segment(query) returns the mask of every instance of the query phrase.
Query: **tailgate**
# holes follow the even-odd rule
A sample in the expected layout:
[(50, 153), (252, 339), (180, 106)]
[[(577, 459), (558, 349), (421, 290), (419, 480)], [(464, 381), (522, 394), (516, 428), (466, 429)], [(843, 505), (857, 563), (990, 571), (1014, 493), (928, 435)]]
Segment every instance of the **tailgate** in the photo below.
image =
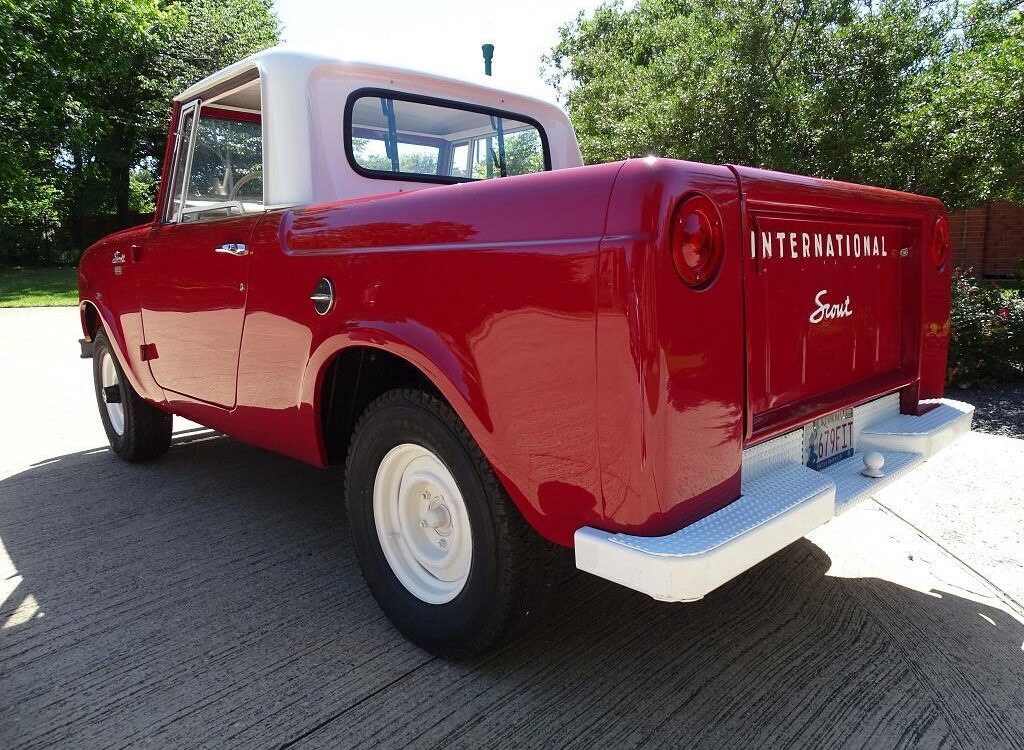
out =
[(921, 315), (922, 236), (941, 210), (938, 201), (902, 193), (745, 168), (734, 168), (744, 200), (744, 305), (747, 346), (747, 440), (757, 440), (826, 413), (914, 383), (919, 375)]

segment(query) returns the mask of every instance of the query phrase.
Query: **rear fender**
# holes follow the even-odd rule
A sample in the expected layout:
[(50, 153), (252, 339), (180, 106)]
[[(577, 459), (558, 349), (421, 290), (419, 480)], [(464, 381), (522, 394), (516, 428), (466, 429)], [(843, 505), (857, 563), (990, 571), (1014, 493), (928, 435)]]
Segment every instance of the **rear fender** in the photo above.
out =
[[(408, 361), (432, 383), (453, 408), (486, 453), (492, 428), (485, 400), (479, 386), (479, 378), (474, 368), (459, 358), (441, 339), (437, 332), (413, 321), (389, 323), (376, 327), (359, 327), (324, 339), (311, 356), (303, 378), (301, 402), (312, 406), (314, 418), (321, 413), (319, 399), (328, 366), (335, 356), (352, 346), (366, 346), (382, 350)], [(319, 449), (326, 464), (322, 431), (317, 423)]]
[(309, 425), (316, 433), (321, 466), (327, 463), (323, 432), (319, 420), (323, 381), (333, 358), (351, 346), (368, 346), (400, 357), (415, 367), (441, 394), (456, 413), (480, 448), (526, 521), (549, 540), (563, 545), (569, 543), (569, 536), (552, 533), (550, 521), (546, 522), (539, 510), (503, 467), (502, 456), (495, 443), (494, 428), (477, 370), (471, 359), (452, 349), (436, 331), (412, 321), (387, 321), (375, 326), (364, 326), (325, 338), (313, 353), (303, 378), (301, 400), (303, 407), (308, 407)]

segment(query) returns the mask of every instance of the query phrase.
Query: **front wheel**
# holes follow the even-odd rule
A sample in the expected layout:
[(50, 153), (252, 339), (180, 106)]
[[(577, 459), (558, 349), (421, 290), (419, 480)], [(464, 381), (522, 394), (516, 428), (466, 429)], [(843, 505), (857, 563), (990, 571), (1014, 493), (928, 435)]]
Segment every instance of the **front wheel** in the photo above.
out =
[(155, 458), (163, 454), (169, 449), (172, 431), (172, 415), (155, 407), (143, 399), (129, 383), (104, 331), (100, 329), (94, 338), (93, 353), (94, 386), (101, 419), (112, 451), (126, 461), (137, 462)]
[(352, 436), (346, 471), (346, 500), (354, 548), (369, 587), (386, 615), (407, 638), (437, 655), (459, 658), (474, 656), (490, 648), (528, 615), (537, 594), (550, 584), (545, 569), (550, 547), (530, 529), (505, 493), (481, 451), (451, 408), (436, 396), (416, 389), (400, 389), (384, 394), (366, 408)]

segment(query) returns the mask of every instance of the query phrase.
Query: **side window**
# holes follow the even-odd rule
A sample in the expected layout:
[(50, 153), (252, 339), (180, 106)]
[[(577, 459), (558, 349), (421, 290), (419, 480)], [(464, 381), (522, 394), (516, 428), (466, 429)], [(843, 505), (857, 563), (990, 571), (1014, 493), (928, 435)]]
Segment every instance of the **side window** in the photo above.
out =
[(470, 143), (453, 144), (451, 152), (451, 162), (449, 166), (449, 175), (468, 178), (472, 176), (472, 170), (469, 162), (470, 156)]
[[(504, 134), (503, 144), (497, 136), (487, 136), (473, 140), (473, 150), (474, 156), (471, 166), (472, 172), (470, 176), (476, 179), (487, 179), (497, 176), (512, 176), (544, 171), (543, 153), (538, 132), (531, 128)], [(501, 175), (500, 168), (503, 163), (506, 174)]]
[(354, 93), (346, 109), (346, 150), (355, 169), (367, 176), (418, 180), (448, 183), (511, 176), (543, 171), (550, 168), (544, 136), (538, 125), (510, 114), (462, 104), (386, 92), (367, 91)]
[(262, 155), (262, 132), (260, 123), (201, 113), (198, 123), (193, 152), (190, 162), (187, 194), (183, 217), (184, 221), (209, 219), (261, 211), (263, 207)]
[(263, 211), (262, 129), (257, 116), (235, 116), (223, 110), (207, 110), (194, 107), (183, 112), (178, 133), (173, 177), (165, 221), (194, 222)]

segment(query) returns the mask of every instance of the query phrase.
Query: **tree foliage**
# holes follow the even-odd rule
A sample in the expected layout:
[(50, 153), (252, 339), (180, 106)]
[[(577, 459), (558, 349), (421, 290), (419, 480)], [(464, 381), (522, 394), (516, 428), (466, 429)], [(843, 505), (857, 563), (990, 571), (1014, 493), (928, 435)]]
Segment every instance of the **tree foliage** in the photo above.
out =
[(561, 90), (577, 130), (586, 161), (593, 162), (654, 154), (707, 162), (735, 162), (934, 194), (956, 207), (999, 197), (1024, 198), (1024, 26), (1019, 3), (994, 0), (973, 0), (966, 5), (932, 0), (641, 0), (627, 10), (619, 1), (600, 7), (590, 19), (581, 15), (561, 29), (559, 43), (544, 60), (549, 81)]
[(113, 213), (126, 217), (131, 209), (147, 209), (163, 155), (171, 98), (189, 84), (246, 55), (277, 43), (280, 31), (270, 0), (0, 0), (0, 218), (43, 215), (79, 217), (86, 214)]

